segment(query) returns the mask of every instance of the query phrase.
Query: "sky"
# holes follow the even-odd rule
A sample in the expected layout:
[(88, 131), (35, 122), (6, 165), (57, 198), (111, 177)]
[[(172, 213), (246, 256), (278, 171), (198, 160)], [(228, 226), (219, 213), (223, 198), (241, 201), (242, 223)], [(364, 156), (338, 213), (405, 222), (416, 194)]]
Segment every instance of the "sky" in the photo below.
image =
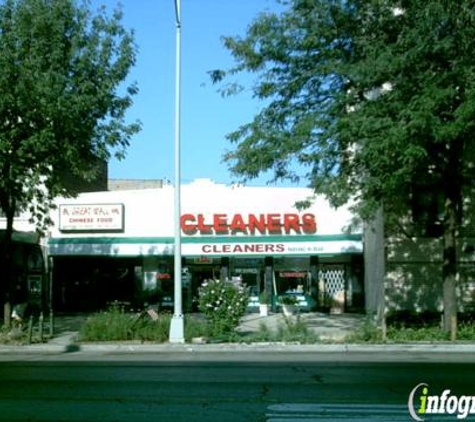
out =
[[(208, 178), (220, 183), (232, 183), (233, 179), (222, 159), (223, 153), (233, 147), (225, 136), (247, 122), (258, 112), (260, 105), (252, 96), (250, 89), (237, 96), (224, 98), (217, 92), (218, 87), (212, 84), (207, 72), (214, 69), (225, 69), (233, 64), (230, 52), (223, 47), (221, 36), (245, 35), (247, 26), (263, 11), (277, 10), (276, 0), (181, 0), (182, 42), (181, 58), (182, 63), (181, 130), (181, 183), (188, 183), (197, 178)], [(126, 28), (133, 29), (138, 50), (137, 63), (130, 73), (128, 81), (137, 81), (139, 91), (127, 115), (129, 122), (139, 118), (142, 124), (142, 131), (134, 136), (125, 159), (119, 161), (112, 159), (109, 164), (109, 178), (167, 179), (173, 182), (174, 176), (175, 57), (176, 41), (175, 8), (174, 0), (121, 0), (124, 15), (123, 24)], [(117, 4), (117, 0), (93, 0), (93, 8), (102, 3), (111, 11)], [(268, 178), (264, 176), (249, 185), (264, 185)], [(248, 82), (252, 80), (249, 74), (239, 80)]]

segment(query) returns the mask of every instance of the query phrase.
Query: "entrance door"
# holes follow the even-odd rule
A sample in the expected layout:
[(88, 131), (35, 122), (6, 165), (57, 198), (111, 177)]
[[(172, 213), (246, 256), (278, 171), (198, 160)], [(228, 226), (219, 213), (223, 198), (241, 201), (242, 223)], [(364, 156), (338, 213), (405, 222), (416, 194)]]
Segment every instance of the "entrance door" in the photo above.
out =
[(333, 311), (343, 312), (345, 311), (346, 301), (346, 297), (349, 275), (346, 264), (322, 264), (319, 269), (319, 296), (320, 306), (327, 307), (331, 307)]

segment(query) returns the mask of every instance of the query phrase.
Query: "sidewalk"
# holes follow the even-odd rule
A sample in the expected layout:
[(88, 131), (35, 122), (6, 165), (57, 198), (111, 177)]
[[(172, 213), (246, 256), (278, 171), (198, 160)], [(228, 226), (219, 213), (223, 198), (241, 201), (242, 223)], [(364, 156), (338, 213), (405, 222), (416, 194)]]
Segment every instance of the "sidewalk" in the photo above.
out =
[[(333, 315), (318, 313), (301, 313), (300, 317), (313, 332), (318, 335), (321, 341), (341, 342), (350, 334), (361, 325), (366, 316), (359, 314), (349, 314)], [(282, 324), (284, 324), (284, 315), (279, 311), (278, 313), (273, 313), (266, 317), (262, 317), (257, 313), (251, 313), (244, 316), (240, 325), (238, 331), (244, 334), (251, 334), (259, 331), (261, 324), (265, 324), (270, 329), (274, 331)], [(73, 333), (77, 333), (88, 316), (87, 314), (59, 316), (55, 318), (55, 337)]]
[[(332, 315), (319, 313), (301, 313), (300, 318), (305, 322), (309, 329), (313, 331), (319, 338), (323, 342), (329, 341), (334, 342), (343, 342), (345, 338), (355, 330), (363, 323), (365, 316), (360, 314), (336, 314)], [(270, 330), (276, 330), (280, 324), (284, 324), (284, 317), (282, 313), (275, 313), (263, 318), (258, 314), (249, 314), (244, 317), (238, 330), (239, 332), (246, 333), (258, 332), (261, 324), (265, 324)]]
[[(475, 343), (431, 343), (383, 344), (346, 344), (343, 339), (364, 321), (364, 315), (351, 314), (333, 315), (314, 313), (302, 313), (301, 317), (320, 338), (322, 343), (311, 344), (285, 343), (221, 343), (199, 344), (141, 343), (137, 341), (93, 343), (78, 344), (76, 340), (78, 332), (88, 315), (58, 316), (55, 322), (55, 337), (46, 343), (26, 345), (0, 345), (0, 355), (20, 353), (29, 354), (43, 354), (54, 355), (77, 352), (96, 354), (149, 354), (156, 353), (175, 356), (214, 354), (218, 353), (230, 356), (236, 353), (253, 354), (264, 360), (267, 355), (283, 353), (296, 353), (309, 356), (315, 356), (327, 354), (356, 355), (364, 357), (381, 355), (406, 356), (416, 360), (423, 355), (441, 356), (450, 354), (455, 361), (458, 356), (475, 360)], [(257, 332), (263, 322), (268, 328), (275, 329), (285, 321), (281, 312), (264, 317), (257, 314), (249, 314), (245, 316), (238, 330), (243, 333)]]

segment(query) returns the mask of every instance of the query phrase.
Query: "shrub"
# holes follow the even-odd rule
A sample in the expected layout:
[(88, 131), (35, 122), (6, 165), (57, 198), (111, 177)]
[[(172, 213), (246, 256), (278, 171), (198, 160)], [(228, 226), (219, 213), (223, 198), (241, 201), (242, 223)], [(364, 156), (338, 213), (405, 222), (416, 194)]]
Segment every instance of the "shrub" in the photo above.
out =
[(131, 332), (133, 320), (130, 316), (130, 314), (124, 312), (124, 309), (116, 305), (112, 305), (107, 311), (95, 314), (88, 317), (80, 332), (80, 339), (88, 341), (109, 341), (130, 340), (132, 336)]
[(422, 312), (406, 311), (392, 311), (387, 314), (386, 320), (388, 327), (391, 326), (397, 328), (412, 327), (414, 328), (419, 327), (423, 327), (436, 326), (440, 325), (440, 319), (441, 317), (439, 313), (426, 311)]
[(362, 325), (358, 327), (355, 331), (346, 338), (346, 341), (353, 343), (362, 343), (366, 342), (373, 343), (378, 343), (382, 341), (382, 333), (380, 329), (371, 317), (367, 317), (364, 321)]
[(242, 286), (218, 280), (210, 280), (203, 283), (199, 291), (199, 309), (205, 316), (208, 322), (211, 336), (219, 338), (227, 336), (235, 330), (246, 311), (249, 298), (248, 291)]
[(281, 304), (286, 305), (297, 305), (298, 303), (298, 301), (296, 297), (292, 296), (282, 296), (280, 299)]
[(132, 325), (131, 334), (132, 339), (143, 341), (166, 342), (169, 338), (169, 332), (171, 320), (171, 314), (167, 313), (159, 314), (158, 320), (153, 320), (144, 314), (139, 317), (132, 315), (135, 320)]
[(283, 324), (279, 324), (277, 332), (277, 337), (278, 341), (291, 342), (310, 343), (314, 343), (318, 341), (318, 336), (311, 331), (305, 321), (304, 322), (301, 318), (299, 314), (295, 319), (293, 318), (284, 317), (284, 321)]
[(471, 341), (475, 341), (475, 324), (474, 322), (470, 323), (466, 323), (462, 322), (461, 324), (460, 322), (457, 332), (457, 339), (460, 340)]
[(160, 314), (158, 320), (153, 320), (146, 314), (129, 313), (124, 310), (124, 308), (117, 305), (113, 305), (106, 311), (89, 316), (80, 331), (79, 338), (83, 341), (119, 341), (134, 340), (164, 342), (168, 340), (171, 315), (167, 314)]
[(430, 327), (388, 327), (387, 338), (391, 341), (397, 343), (413, 342), (422, 341), (442, 341), (449, 340), (449, 334), (443, 331), (440, 327), (434, 326)]
[(295, 320), (292, 318), (285, 318), (283, 323), (278, 325), (277, 330), (271, 330), (266, 323), (260, 323), (258, 332), (243, 337), (240, 341), (245, 343), (262, 342), (298, 342), (302, 344), (313, 344), (319, 342), (319, 337), (309, 329), (305, 321), (300, 318), (298, 315)]
[(269, 293), (267, 292), (261, 292), (259, 296), (259, 303), (263, 305), (267, 304), (268, 306), (271, 302), (271, 297)]
[(254, 341), (273, 341), (275, 338), (275, 336), (271, 329), (267, 326), (267, 324), (260, 322), (258, 331), (255, 335)]
[(185, 315), (184, 328), (185, 341), (190, 343), (192, 339), (201, 337), (206, 338), (209, 336), (209, 329), (208, 325), (206, 321), (196, 317)]

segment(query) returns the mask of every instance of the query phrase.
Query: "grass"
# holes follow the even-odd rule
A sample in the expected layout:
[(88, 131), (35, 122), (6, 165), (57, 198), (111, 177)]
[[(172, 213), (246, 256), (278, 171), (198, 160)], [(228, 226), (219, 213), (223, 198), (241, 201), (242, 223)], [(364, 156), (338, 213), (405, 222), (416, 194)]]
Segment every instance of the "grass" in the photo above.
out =
[(311, 344), (319, 342), (319, 337), (309, 329), (307, 323), (301, 319), (300, 315), (297, 315), (296, 318), (285, 317), (282, 323), (278, 325), (277, 330), (273, 331), (263, 322), (259, 325), (259, 330), (255, 333), (249, 334), (241, 338), (240, 341), (245, 343), (262, 342), (297, 342), (301, 344)]
[(362, 325), (346, 338), (346, 341), (350, 343), (379, 343), (383, 341), (382, 337), (382, 333), (379, 327), (376, 326), (372, 319), (368, 317), (364, 321)]
[[(157, 319), (153, 320), (145, 313), (136, 313), (126, 312), (122, 307), (112, 305), (107, 311), (94, 314), (87, 318), (79, 333), (79, 341), (87, 342), (96, 341), (134, 341), (162, 343), (168, 341), (171, 316), (170, 314), (159, 314)], [(235, 331), (231, 333), (218, 336), (212, 336), (210, 327), (206, 320), (199, 316), (191, 316), (185, 315), (185, 342), (191, 342), (193, 338), (204, 338), (210, 342), (250, 343), (255, 342), (297, 342), (305, 344), (318, 342), (318, 338), (309, 328), (299, 315), (295, 318), (284, 318), (283, 322), (273, 331), (262, 322), (257, 333), (243, 334)]]
[[(162, 343), (168, 341), (171, 317), (171, 313), (159, 313), (157, 319), (153, 321), (147, 314), (127, 312), (118, 306), (113, 306), (106, 311), (93, 314), (87, 319), (80, 330), (79, 341), (133, 341)], [(211, 342), (251, 343), (258, 342), (297, 342), (301, 344), (311, 344), (320, 342), (318, 336), (310, 330), (305, 321), (298, 315), (293, 318), (284, 318), (277, 328), (272, 330), (265, 323), (261, 323), (257, 332), (244, 334), (236, 332), (218, 337), (211, 336), (209, 326), (204, 318), (200, 316), (185, 315), (185, 342), (191, 342), (193, 338), (203, 338)], [(391, 315), (387, 320), (388, 325), (386, 343), (437, 342), (449, 341), (449, 335), (440, 328), (440, 315), (410, 315), (406, 313), (398, 315)], [(384, 343), (380, 327), (376, 326), (372, 318), (368, 317), (359, 328), (345, 339), (350, 343)], [(475, 317), (462, 316), (458, 326), (457, 341), (475, 342)], [(21, 344), (26, 341), (26, 330), (21, 330), (21, 336), (12, 337), (11, 330), (2, 330), (0, 332), (0, 343)]]
[(26, 343), (27, 335), (26, 331), (15, 328), (8, 330), (2, 326), (0, 330), (0, 344), (22, 344)]
[[(171, 318), (171, 314), (167, 313), (161, 313), (156, 320), (151, 319), (146, 313), (129, 313), (118, 307), (113, 306), (106, 311), (94, 314), (90, 316), (82, 327), (79, 333), (79, 341), (130, 341), (153, 342), (162, 343), (168, 341)], [(185, 321), (185, 340), (190, 342), (193, 337), (207, 337), (208, 329), (206, 322), (200, 319), (186, 316)]]
[[(442, 342), (450, 340), (450, 335), (442, 329), (440, 323), (441, 319), (439, 314), (429, 313), (416, 314), (416, 313), (401, 312), (390, 315), (387, 319), (387, 335), (386, 342), (393, 343), (426, 342)], [(367, 318), (364, 323), (347, 338), (347, 341), (353, 343), (382, 343), (383, 341), (381, 328), (377, 326), (371, 318)], [(472, 316), (463, 315), (460, 319), (457, 332), (457, 341), (466, 341), (475, 342), (475, 320)]]

